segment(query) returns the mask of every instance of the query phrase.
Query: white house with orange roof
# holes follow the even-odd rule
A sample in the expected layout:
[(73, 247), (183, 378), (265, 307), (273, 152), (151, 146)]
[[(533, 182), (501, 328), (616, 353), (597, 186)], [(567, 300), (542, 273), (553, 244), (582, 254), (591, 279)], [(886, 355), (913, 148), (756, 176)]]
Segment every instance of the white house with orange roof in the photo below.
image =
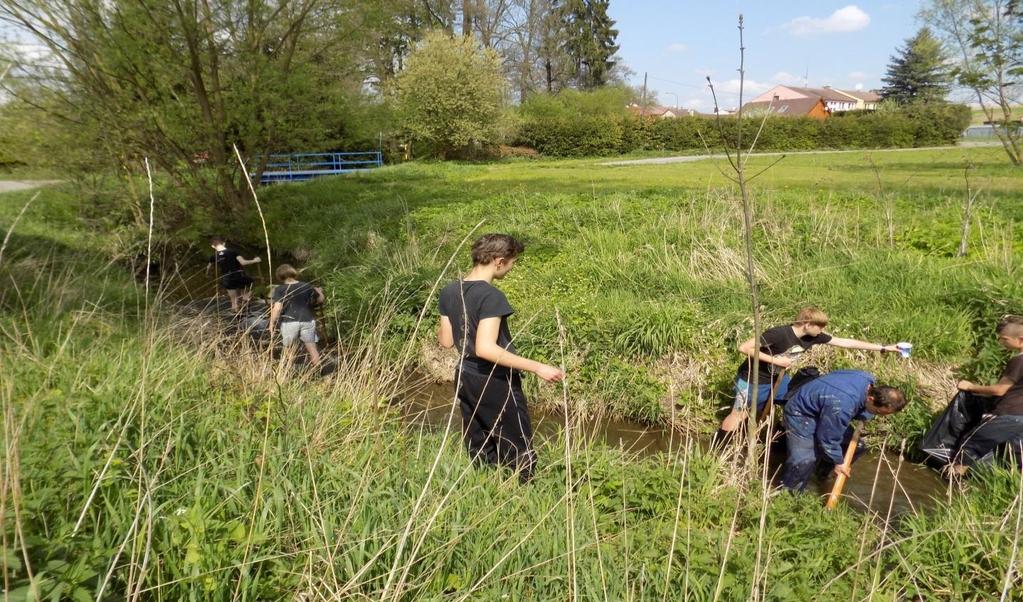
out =
[(821, 98), (829, 112), (843, 111), (870, 110), (876, 109), (877, 104), (880, 100), (880, 96), (874, 91), (851, 91), (835, 89), (828, 86), (821, 88), (809, 88), (781, 85), (777, 85), (751, 100), (750, 103), (763, 103), (816, 98)]

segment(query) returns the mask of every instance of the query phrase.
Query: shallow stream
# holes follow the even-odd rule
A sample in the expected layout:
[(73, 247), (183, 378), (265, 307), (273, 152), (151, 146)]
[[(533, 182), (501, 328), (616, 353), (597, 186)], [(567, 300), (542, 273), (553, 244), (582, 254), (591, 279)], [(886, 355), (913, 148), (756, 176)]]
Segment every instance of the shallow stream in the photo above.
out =
[[(924, 466), (900, 460), (900, 454), (870, 450), (855, 462), (852, 476), (847, 482), (843, 495), (845, 501), (860, 510), (868, 509), (881, 515), (895, 516), (934, 505), (936, 498), (944, 498), (947, 493), (947, 483), (934, 471)], [(651, 458), (666, 454), (680, 453), (686, 444), (686, 436), (677, 430), (665, 427), (644, 425), (637, 422), (605, 418), (580, 420), (578, 433), (596, 444), (619, 448), (640, 458)], [(457, 407), (453, 407), (453, 386), (449, 383), (436, 384), (428, 383), (418, 387), (403, 407), (403, 421), (411, 428), (443, 430), (454, 410), (452, 429), (459, 429), (461, 417)], [(535, 437), (548, 442), (559, 437), (564, 428), (565, 418), (563, 413), (531, 410)], [(822, 481), (814, 483), (810, 486), (823, 497), (830, 493), (834, 478), (830, 476)], [(774, 454), (769, 468), (776, 474), (784, 458), (782, 454)], [(704, 448), (709, 447), (709, 439), (703, 438), (697, 443)]]
[[(922, 465), (902, 461), (898, 453), (870, 450), (858, 459), (843, 494), (844, 500), (860, 510), (869, 509), (884, 516), (890, 511), (893, 516), (932, 506), (936, 498), (944, 498), (947, 494), (947, 483), (934, 471)], [(591, 418), (580, 421), (578, 433), (596, 444), (619, 448), (642, 459), (680, 452), (686, 444), (685, 433), (663, 426), (651, 426), (627, 420), (603, 418)], [(413, 388), (406, 399), (400, 400), (404, 422), (411, 428), (444, 429), (452, 412), (453, 388), (450, 383), (437, 384), (425, 382)], [(208, 308), (217, 289), (213, 276), (201, 268), (190, 267), (185, 276), (175, 273), (167, 295), (178, 302)], [(531, 412), (535, 434), (542, 440), (556, 439), (561, 434), (565, 421), (564, 413), (538, 410)], [(834, 479), (830, 477), (810, 485), (823, 497), (830, 492)], [(770, 467), (777, 474), (784, 457), (782, 453), (774, 453)], [(455, 406), (452, 429), (460, 429), (460, 416)], [(224, 298), (217, 298), (220, 311), (226, 314), (229, 309)], [(265, 281), (260, 271), (252, 274), (258, 282)], [(705, 448), (709, 446), (709, 439), (704, 438), (697, 443)]]

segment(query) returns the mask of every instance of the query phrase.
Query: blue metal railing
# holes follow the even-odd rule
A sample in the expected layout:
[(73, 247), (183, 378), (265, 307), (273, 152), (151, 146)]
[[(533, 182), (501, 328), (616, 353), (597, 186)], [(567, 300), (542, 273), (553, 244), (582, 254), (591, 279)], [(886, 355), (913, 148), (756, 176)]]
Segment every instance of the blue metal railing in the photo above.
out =
[(260, 178), (260, 184), (268, 184), (278, 182), (301, 181), (321, 176), (347, 173), (381, 167), (383, 164), (382, 151), (368, 151), (364, 152), (304, 153), (270, 155), (266, 166)]

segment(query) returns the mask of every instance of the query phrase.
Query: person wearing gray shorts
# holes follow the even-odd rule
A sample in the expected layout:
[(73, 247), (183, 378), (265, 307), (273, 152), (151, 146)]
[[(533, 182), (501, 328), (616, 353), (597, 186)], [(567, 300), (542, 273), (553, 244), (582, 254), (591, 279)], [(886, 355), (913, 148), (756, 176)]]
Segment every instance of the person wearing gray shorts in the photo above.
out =
[(276, 271), (276, 276), (283, 283), (275, 287), (272, 296), (270, 323), (270, 333), (272, 338), (275, 327), (279, 325), (282, 342), (285, 352), (281, 360), (290, 364), (297, 341), (301, 341), (308, 353), (310, 365), (317, 366), (320, 358), (318, 350), (315, 317), (312, 306), (323, 302), (325, 297), (321, 289), (306, 282), (297, 281), (298, 270), (288, 264), (281, 264)]
[(283, 346), (288, 347), (293, 345), (298, 341), (305, 343), (318, 343), (318, 338), (316, 332), (316, 326), (315, 319), (311, 321), (295, 322), (282, 322), (279, 327)]

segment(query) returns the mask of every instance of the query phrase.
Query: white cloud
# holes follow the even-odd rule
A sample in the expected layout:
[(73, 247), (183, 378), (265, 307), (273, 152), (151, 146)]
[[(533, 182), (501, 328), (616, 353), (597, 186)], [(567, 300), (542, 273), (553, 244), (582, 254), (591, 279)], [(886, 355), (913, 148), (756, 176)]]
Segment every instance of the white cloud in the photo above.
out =
[(859, 91), (864, 89), (864, 84), (862, 83), (856, 83), (854, 87), (854, 89)]
[[(746, 100), (752, 97), (752, 94), (758, 94), (767, 90), (773, 86), (771, 84), (747, 79), (743, 85), (743, 93)], [(714, 82), (715, 91), (719, 93), (728, 94), (738, 94), (740, 89), (740, 80), (737, 78), (721, 82)]]
[(867, 77), (866, 73), (859, 71), (854, 71), (849, 73), (847, 77), (852, 81), (864, 81)]
[(804, 16), (798, 17), (785, 24), (784, 28), (794, 35), (809, 35), (823, 33), (850, 32), (862, 30), (870, 24), (870, 16), (856, 5), (849, 5), (834, 11), (830, 16), (823, 18)]
[(675, 54), (687, 52), (688, 46), (686, 44), (679, 42), (674, 42), (670, 44), (665, 48), (666, 52)]
[(697, 110), (701, 109), (705, 107), (707, 103), (705, 99), (693, 97), (686, 100), (685, 103), (685, 107), (692, 109)]
[(801, 86), (804, 82), (804, 78), (784, 71), (781, 71), (774, 74), (771, 79), (776, 82), (783, 85), (792, 85)]

